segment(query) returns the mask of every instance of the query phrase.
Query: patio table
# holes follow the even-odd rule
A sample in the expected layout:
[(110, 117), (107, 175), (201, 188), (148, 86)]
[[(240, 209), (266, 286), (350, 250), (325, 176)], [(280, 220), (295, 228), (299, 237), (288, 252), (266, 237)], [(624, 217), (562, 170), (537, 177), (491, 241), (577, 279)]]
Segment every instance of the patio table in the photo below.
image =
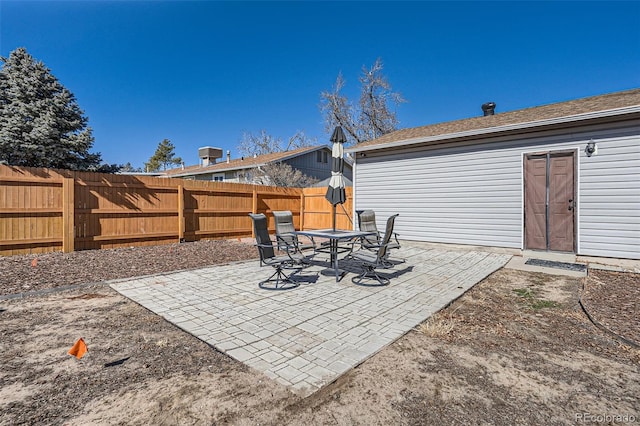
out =
[(339, 247), (339, 241), (347, 241), (366, 236), (374, 235), (376, 232), (333, 229), (322, 229), (320, 230), (295, 231), (295, 234), (311, 237), (325, 238), (329, 240), (329, 245), (330, 261), (335, 270), (336, 283), (338, 282), (343, 274), (340, 272), (338, 264), (338, 253), (349, 251), (348, 249), (341, 250)]

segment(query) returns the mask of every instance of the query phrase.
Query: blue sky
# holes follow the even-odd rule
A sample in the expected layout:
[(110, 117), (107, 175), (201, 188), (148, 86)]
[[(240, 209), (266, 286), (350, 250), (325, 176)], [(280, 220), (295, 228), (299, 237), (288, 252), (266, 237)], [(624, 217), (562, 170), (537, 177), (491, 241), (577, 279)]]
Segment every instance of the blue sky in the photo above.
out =
[(30, 54), (43, 62), (75, 96), (95, 133), (94, 152), (101, 152), (104, 162), (143, 166), (164, 138), (170, 139), (187, 165), (198, 164), (197, 147), (213, 145), (238, 156), (237, 147), (243, 133), (264, 130), (284, 140), (300, 129), (323, 144), (328, 142), (319, 108), (320, 93), (331, 88), (340, 70), (347, 81), (345, 93), (356, 102), (359, 88), (358, 77), (363, 65), (371, 66), (378, 56), (384, 61), (384, 73), (394, 88), (409, 101), (397, 109), (401, 127), (411, 127), (481, 115), (480, 104), (493, 100), (500, 112), (640, 87), (640, 2), (363, 2), (262, 2), (52, 1), (0, 1), (0, 55), (6, 56), (17, 47), (26, 47)]

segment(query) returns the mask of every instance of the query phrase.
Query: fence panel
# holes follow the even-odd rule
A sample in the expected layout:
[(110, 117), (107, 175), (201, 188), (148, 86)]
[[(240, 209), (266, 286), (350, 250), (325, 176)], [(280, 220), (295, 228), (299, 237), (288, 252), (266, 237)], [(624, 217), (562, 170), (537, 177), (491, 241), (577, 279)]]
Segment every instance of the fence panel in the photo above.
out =
[(149, 178), (143, 177), (77, 172), (75, 176), (75, 201), (74, 205), (75, 219), (75, 236), (76, 250), (149, 245), (169, 243), (178, 241), (179, 235), (178, 206), (178, 185), (166, 179)]
[(273, 210), (282, 209), (288, 209), (295, 211), (300, 209), (299, 195), (300, 189), (290, 189), (284, 191), (280, 188), (218, 182), (184, 181), (185, 189), (185, 240), (192, 241), (204, 238), (225, 238), (251, 236), (252, 232), (251, 222), (248, 214), (254, 212), (262, 212), (266, 214)]
[[(303, 209), (304, 215), (303, 221), (304, 229), (324, 229), (332, 227), (332, 206), (325, 198), (327, 188), (303, 188), (304, 200), (304, 205)], [(336, 228), (345, 229), (352, 229), (353, 192), (351, 187), (346, 187), (347, 201), (342, 205), (336, 206)]]
[(0, 254), (18, 254), (26, 252), (39, 253), (62, 249), (63, 237), (63, 180), (65, 175), (52, 170), (42, 169), (25, 169), (0, 166)]
[[(164, 244), (203, 239), (230, 238), (251, 236), (252, 228), (248, 213), (264, 213), (269, 219), (269, 228), (274, 231), (272, 212), (278, 210), (291, 210), (296, 229), (318, 229), (331, 227), (331, 206), (324, 197), (326, 188), (280, 188), (242, 184), (79, 172), (0, 165), (0, 255), (6, 255)], [(352, 189), (347, 187), (348, 199), (344, 206), (337, 206), (337, 227), (351, 229)]]
[(301, 206), (301, 194), (302, 190), (297, 188), (271, 188), (267, 191), (262, 190), (263, 187), (256, 187), (257, 194), (256, 213), (262, 213), (267, 216), (268, 226), (271, 231), (275, 232), (275, 225), (272, 213), (274, 211), (291, 211), (294, 218), (294, 224), (299, 229)]

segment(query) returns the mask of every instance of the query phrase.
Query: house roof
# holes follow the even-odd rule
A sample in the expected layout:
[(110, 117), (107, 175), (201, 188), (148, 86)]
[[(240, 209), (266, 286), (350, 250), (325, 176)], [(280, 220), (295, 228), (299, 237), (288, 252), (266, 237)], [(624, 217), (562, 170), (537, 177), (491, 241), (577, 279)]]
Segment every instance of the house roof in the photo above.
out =
[(247, 169), (251, 169), (256, 167), (263, 166), (269, 163), (287, 160), (304, 154), (322, 149), (330, 149), (325, 145), (306, 147), (288, 151), (266, 154), (255, 157), (244, 157), (232, 159), (228, 162), (225, 160), (205, 166), (199, 165), (189, 166), (182, 168), (175, 168), (166, 171), (166, 177), (172, 177), (188, 176), (199, 174), (220, 173), (226, 171)]
[(433, 142), (470, 136), (530, 129), (545, 126), (572, 123), (590, 119), (616, 116), (640, 112), (640, 88), (624, 91), (584, 98), (558, 103), (495, 114), (488, 116), (482, 116), (418, 127), (403, 129), (389, 133), (371, 141), (367, 141), (346, 149), (347, 153)]

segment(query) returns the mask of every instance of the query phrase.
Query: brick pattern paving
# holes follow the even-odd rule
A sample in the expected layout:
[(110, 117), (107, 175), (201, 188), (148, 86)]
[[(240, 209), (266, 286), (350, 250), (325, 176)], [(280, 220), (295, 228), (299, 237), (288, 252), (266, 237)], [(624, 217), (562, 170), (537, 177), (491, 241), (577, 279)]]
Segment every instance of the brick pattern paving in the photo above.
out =
[(382, 272), (391, 275), (391, 284), (384, 287), (363, 287), (351, 283), (355, 265), (344, 264), (349, 273), (337, 284), (333, 275), (322, 275), (320, 265), (304, 269), (305, 282), (293, 290), (273, 291), (258, 289), (257, 282), (271, 274), (273, 268), (261, 267), (255, 261), (145, 277), (116, 282), (111, 285), (117, 291), (237, 360), (250, 366), (303, 395), (311, 394), (382, 349), (458, 297), (482, 279), (503, 266), (510, 259), (509, 255), (471, 251), (451, 251), (413, 247), (404, 247), (392, 254), (407, 261)]

